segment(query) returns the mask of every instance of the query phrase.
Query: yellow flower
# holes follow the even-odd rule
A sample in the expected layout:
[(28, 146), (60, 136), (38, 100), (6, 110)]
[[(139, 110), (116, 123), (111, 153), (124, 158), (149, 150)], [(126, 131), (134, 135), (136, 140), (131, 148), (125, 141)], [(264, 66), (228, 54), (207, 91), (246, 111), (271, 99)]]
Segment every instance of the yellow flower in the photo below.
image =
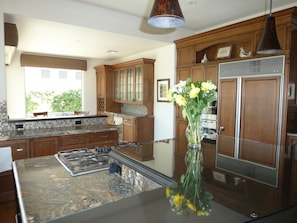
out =
[(194, 204), (188, 200), (187, 199), (187, 204), (188, 208), (192, 210), (192, 211), (196, 211), (196, 208)]
[(199, 210), (197, 213), (198, 216), (205, 216), (206, 214), (205, 210)]
[(177, 104), (180, 106), (185, 106), (187, 104), (185, 98), (181, 95), (177, 95), (175, 99)]
[(167, 186), (165, 190), (166, 198), (169, 198), (170, 196), (170, 188), (168, 187)]
[(171, 87), (168, 91), (167, 97), (169, 101), (172, 101), (172, 91)]
[(173, 203), (177, 206), (181, 206), (184, 198), (184, 196), (179, 194), (176, 194), (173, 199)]
[(216, 89), (216, 86), (210, 82), (202, 82), (201, 85), (201, 90), (205, 91), (214, 90)]
[(189, 93), (189, 97), (192, 98), (196, 98), (198, 95), (200, 91), (200, 88), (195, 87), (193, 84), (191, 86), (192, 88)]

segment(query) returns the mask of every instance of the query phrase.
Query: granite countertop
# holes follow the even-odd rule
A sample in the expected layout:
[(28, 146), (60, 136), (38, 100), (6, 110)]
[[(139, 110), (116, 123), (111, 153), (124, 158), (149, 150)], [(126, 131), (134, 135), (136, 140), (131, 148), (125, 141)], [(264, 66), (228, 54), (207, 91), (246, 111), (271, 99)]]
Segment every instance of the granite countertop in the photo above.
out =
[(117, 113), (113, 112), (105, 111), (106, 114), (111, 114), (122, 117), (135, 118), (140, 118), (145, 117), (148, 115), (135, 113), (129, 112), (125, 112)]
[(213, 210), (209, 216), (196, 216), (193, 212), (186, 216), (177, 215), (173, 212), (172, 212), (168, 201), (165, 197), (165, 193), (164, 188), (159, 188), (157, 189), (140, 193), (134, 196), (114, 202), (82, 212), (59, 219), (53, 221), (50, 223), (96, 223), (94, 222), (113, 223), (121, 222), (128, 223), (192, 223), (196, 222), (203, 223), (241, 223), (246, 222), (252, 218), (250, 218), (239, 213), (218, 203), (213, 201), (211, 205)]
[(73, 177), (65, 169), (54, 156), (46, 156), (16, 161), (13, 164), (13, 169), (21, 212), (23, 223), (37, 223), (46, 222), (94, 208), (99, 206), (126, 198), (144, 191), (155, 189), (162, 186), (136, 172), (131, 170), (128, 166), (122, 166), (122, 176), (108, 171), (104, 171)]
[(49, 137), (65, 135), (77, 134), (81, 134), (93, 132), (98, 132), (109, 131), (118, 130), (116, 126), (112, 125), (84, 125), (80, 126), (77, 126), (49, 128), (31, 129), (19, 130), (15, 130), (3, 132), (0, 135), (0, 140), (8, 140), (25, 139), (43, 137)]
[[(165, 196), (163, 184), (156, 183), (158, 178), (162, 178), (167, 185), (171, 185), (172, 180), (164, 178), (157, 172), (153, 172), (152, 178), (146, 176), (145, 171), (152, 171), (146, 167), (116, 152), (112, 152), (111, 157), (123, 164), (122, 167), (122, 176), (104, 171), (73, 177), (66, 171), (54, 156), (40, 157), (22, 160), (13, 161), (13, 170), (16, 183), (17, 192), (21, 213), (23, 223), (39, 223), (43, 222), (62, 223), (88, 223), (100, 222), (113, 223), (122, 221), (132, 223), (149, 223), (153, 222), (158, 223), (178, 223), (182, 222), (187, 223), (197, 222), (206, 223), (240, 223), (249, 220), (249, 218), (212, 200), (213, 211), (209, 217), (199, 217), (191, 213), (190, 216), (177, 216), (170, 209), (169, 203)], [(136, 168), (131, 168), (134, 164)]]

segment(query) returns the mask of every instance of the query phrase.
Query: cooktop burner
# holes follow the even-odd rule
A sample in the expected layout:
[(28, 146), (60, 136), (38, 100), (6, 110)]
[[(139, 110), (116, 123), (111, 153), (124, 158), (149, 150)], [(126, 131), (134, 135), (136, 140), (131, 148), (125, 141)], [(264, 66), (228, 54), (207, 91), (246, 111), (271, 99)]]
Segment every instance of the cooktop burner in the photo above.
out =
[(82, 148), (62, 151), (58, 152), (59, 153), (55, 155), (58, 160), (66, 169), (73, 176), (75, 176), (90, 173), (99, 171), (106, 170), (109, 168), (109, 156), (108, 154), (110, 150), (111, 152), (111, 147), (103, 146), (105, 147), (86, 148)]

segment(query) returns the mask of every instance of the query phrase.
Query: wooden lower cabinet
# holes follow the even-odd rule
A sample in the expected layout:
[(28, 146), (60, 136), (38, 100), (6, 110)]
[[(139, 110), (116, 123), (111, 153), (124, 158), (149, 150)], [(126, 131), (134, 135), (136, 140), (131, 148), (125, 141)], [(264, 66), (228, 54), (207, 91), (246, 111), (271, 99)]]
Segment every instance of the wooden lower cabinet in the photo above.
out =
[(57, 153), (58, 149), (58, 138), (56, 137), (41, 137), (43, 138), (38, 138), (30, 139), (30, 147), (31, 157), (38, 157), (42, 156), (53, 155)]
[(110, 146), (118, 144), (119, 140), (119, 135), (118, 131), (105, 131), (107, 132), (102, 132), (90, 133), (89, 138), (89, 147), (104, 146)]
[(258, 216), (263, 216), (274, 212), (279, 209), (278, 205), (279, 201), (279, 189), (274, 187), (263, 184), (252, 180), (246, 179), (240, 176), (229, 173), (223, 171), (218, 169), (212, 168), (206, 166), (203, 172), (204, 182), (205, 188), (213, 194), (214, 200), (222, 204), (240, 212), (245, 215), (248, 216), (254, 213)]
[(145, 142), (152, 141), (154, 138), (154, 117), (150, 116), (146, 117), (142, 117), (136, 118), (124, 117), (123, 120), (123, 141), (132, 142)]
[[(10, 170), (0, 173), (0, 219), (5, 220), (5, 223), (15, 223), (15, 215), (18, 213), (17, 198), (15, 186), (15, 183), (12, 170)], [(12, 155), (12, 160), (24, 159), (29, 158), (30, 154), (29, 147), (29, 140), (15, 140), (13, 141), (4, 141), (0, 142), (0, 147), (11, 147)]]
[(79, 148), (83, 148), (88, 147), (89, 139), (89, 135), (87, 134), (70, 134), (72, 135), (67, 135), (58, 137), (58, 151), (73, 149)]

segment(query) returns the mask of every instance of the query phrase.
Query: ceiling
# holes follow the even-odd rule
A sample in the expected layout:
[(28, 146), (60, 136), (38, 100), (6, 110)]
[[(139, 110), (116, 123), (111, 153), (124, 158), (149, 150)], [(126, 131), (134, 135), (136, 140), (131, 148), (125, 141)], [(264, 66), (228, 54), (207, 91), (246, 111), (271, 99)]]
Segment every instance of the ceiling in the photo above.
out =
[[(179, 0), (185, 19), (185, 25), (179, 28), (166, 30), (162, 29), (153, 28), (147, 33), (134, 34), (132, 31), (131, 35), (121, 31), (121, 27), (130, 24), (126, 24), (127, 19), (120, 19), (128, 15), (135, 20), (146, 21), (153, 5), (154, 0), (68, 0), (68, 4), (77, 4), (91, 8), (104, 10), (117, 19), (117, 24), (107, 30), (106, 28), (93, 28), (44, 20), (9, 14), (5, 14), (4, 20), (7, 22), (15, 23), (18, 28), (19, 38), (18, 51), (37, 54), (56, 55), (68, 57), (85, 58), (89, 59), (94, 58), (104, 60), (110, 60), (129, 56), (171, 44), (175, 40), (183, 37), (254, 17), (263, 15), (269, 12), (270, 0)], [(291, 7), (297, 5), (297, 0), (274, 0), (272, 12)]]

